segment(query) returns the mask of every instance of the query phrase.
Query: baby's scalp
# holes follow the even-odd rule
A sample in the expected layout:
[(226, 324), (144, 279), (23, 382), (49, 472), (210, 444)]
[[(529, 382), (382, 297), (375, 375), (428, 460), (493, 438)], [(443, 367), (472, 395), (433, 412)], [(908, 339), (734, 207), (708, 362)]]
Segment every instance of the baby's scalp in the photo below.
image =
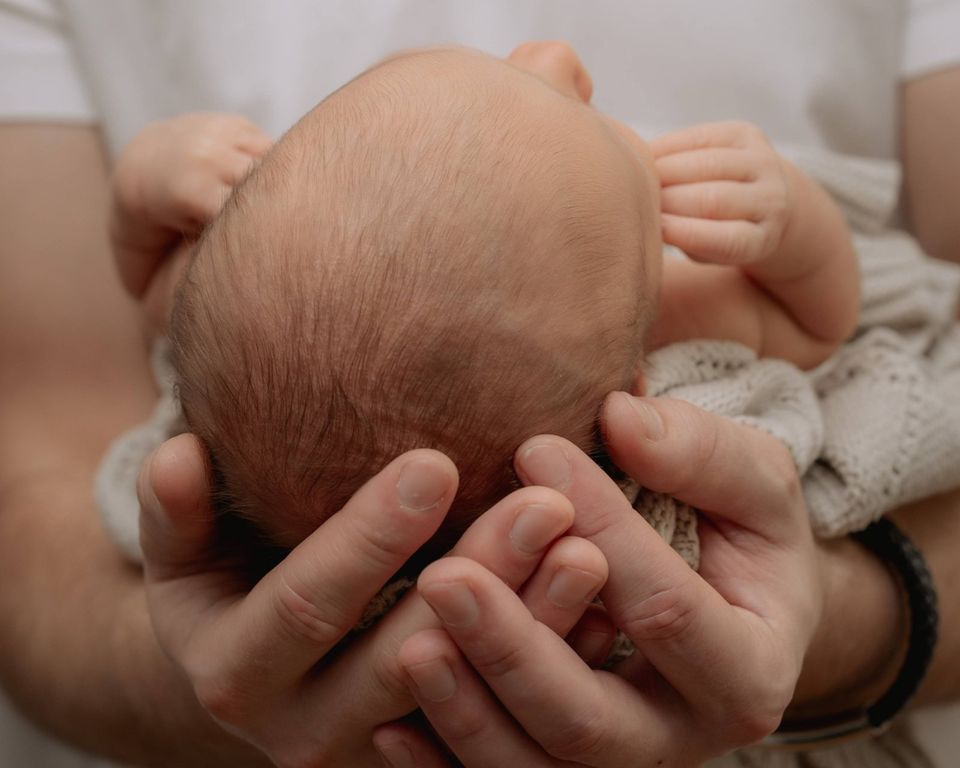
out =
[(209, 448), (223, 505), (254, 520), (277, 542), (292, 546), (338, 509), (365, 479), (403, 450), (431, 446), (447, 453), (461, 469), (461, 486), (452, 514), (456, 531), (516, 484), (510, 458), (521, 441), (540, 432), (562, 434), (585, 448), (592, 446), (597, 409), (607, 391), (626, 386), (634, 371), (656, 288), (646, 283), (640, 210), (651, 203), (623, 153), (590, 111), (501, 62), (473, 51), (450, 49), (400, 55), (367, 72), (325, 100), (289, 131), (234, 196), (205, 235), (178, 296), (171, 330), (180, 396), (186, 419)]

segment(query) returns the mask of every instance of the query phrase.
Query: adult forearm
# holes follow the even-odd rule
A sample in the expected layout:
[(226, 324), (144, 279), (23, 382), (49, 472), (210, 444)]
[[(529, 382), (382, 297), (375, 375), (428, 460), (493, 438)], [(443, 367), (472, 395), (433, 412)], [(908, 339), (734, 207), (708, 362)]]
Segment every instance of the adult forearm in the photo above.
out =
[(0, 125), (0, 302), (0, 682), (28, 714), (67, 740), (91, 750), (140, 764), (181, 766), (217, 764), (217, 755), (231, 755), (225, 764), (241, 766), (246, 750), (231, 752), (237, 745), (201, 712), (186, 684), (161, 655), (148, 622), (139, 572), (123, 564), (100, 527), (92, 497), (93, 473), (110, 439), (148, 415), (153, 399), (139, 317), (121, 290), (110, 258), (106, 234), (107, 189), (104, 162), (95, 128), (78, 126)]
[(960, 150), (957, 145), (957, 137), (960, 133), (960, 66), (919, 77), (907, 83), (902, 92), (902, 151), (904, 167), (904, 197), (909, 226), (927, 253), (939, 258), (960, 262)]
[(905, 531), (924, 554), (939, 593), (940, 632), (933, 662), (915, 701), (917, 705), (957, 700), (960, 696), (960, 602), (956, 598), (956, 586), (960, 581), (960, 489), (946, 494), (923, 501), (897, 512), (894, 516), (899, 526)]
[[(875, 701), (893, 681), (905, 650), (908, 619), (901, 588), (896, 577), (880, 560), (850, 539), (825, 544), (821, 550), (827, 585), (827, 602), (821, 624), (806, 659), (789, 717), (803, 717), (860, 708)], [(960, 578), (960, 490), (908, 506), (892, 516), (923, 553), (940, 593), (940, 635), (933, 662), (913, 705), (960, 699), (960, 604), (950, 598), (952, 587)]]
[(90, 477), (82, 472), (26, 479), (6, 489), (0, 498), (0, 608), (0, 657), (11, 662), (0, 665), (0, 682), (26, 714), (70, 743), (114, 759), (152, 766), (266, 765), (247, 747), (232, 741), (198, 706), (188, 686), (157, 647), (146, 611), (140, 573), (120, 560), (112, 544), (102, 534), (90, 503)]

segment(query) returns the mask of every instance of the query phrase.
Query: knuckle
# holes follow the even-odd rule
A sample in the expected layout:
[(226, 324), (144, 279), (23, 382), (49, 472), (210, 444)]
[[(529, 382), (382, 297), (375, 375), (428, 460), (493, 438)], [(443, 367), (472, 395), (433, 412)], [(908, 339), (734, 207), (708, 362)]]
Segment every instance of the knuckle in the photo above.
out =
[(198, 702), (213, 718), (219, 722), (234, 726), (240, 725), (249, 719), (250, 711), (250, 698), (239, 684), (238, 680), (234, 677), (217, 674), (207, 674), (194, 679), (193, 688), (194, 694)]
[(728, 718), (723, 727), (724, 732), (729, 735), (731, 743), (735, 746), (740, 746), (753, 743), (758, 741), (776, 730), (780, 723), (786, 706), (786, 701), (782, 706), (768, 707), (762, 700), (754, 699), (732, 711), (728, 714)]
[(444, 723), (443, 736), (445, 740), (464, 743), (478, 741), (485, 735), (490, 721), (489, 714), (480, 707), (463, 707), (451, 713)]
[(722, 176), (722, 165), (719, 157), (716, 152), (708, 151), (703, 153), (700, 159), (700, 176), (703, 178), (718, 178)]
[(635, 643), (645, 641), (670, 641), (688, 632), (693, 624), (696, 615), (694, 594), (690, 583), (670, 584), (655, 591), (638, 602), (623, 618), (622, 629)]
[(375, 568), (391, 573), (395, 570), (399, 563), (407, 559), (412, 553), (413, 549), (405, 534), (401, 529), (390, 525), (378, 526), (368, 521), (358, 523), (356, 530), (358, 542), (357, 550), (362, 558), (369, 562)]
[(723, 241), (722, 248), (723, 253), (727, 260), (732, 263), (739, 263), (745, 260), (749, 255), (749, 242), (742, 231), (738, 229), (732, 229)]
[(526, 644), (506, 643), (491, 643), (487, 645), (480, 651), (471, 656), (471, 662), (480, 676), (498, 678), (510, 675), (523, 668), (527, 663), (529, 658)]
[(785, 505), (794, 505), (803, 500), (802, 484), (792, 457), (784, 447), (779, 450), (771, 451), (768, 466), (771, 473), (770, 481), (777, 496), (782, 499)]
[(374, 689), (380, 691), (384, 691), (394, 701), (413, 701), (407, 682), (407, 677), (395, 654), (381, 651), (373, 660), (370, 666), (370, 672)]
[(719, 218), (723, 212), (724, 196), (717, 187), (709, 186), (705, 186), (701, 192), (701, 203), (703, 215), (708, 218)]
[(283, 627), (295, 641), (303, 641), (323, 647), (333, 646), (345, 631), (342, 627), (343, 622), (330, 620), (329, 615), (332, 609), (329, 605), (319, 605), (316, 600), (310, 598), (301, 590), (296, 589), (287, 579), (282, 578), (273, 603), (277, 617)]
[(779, 726), (784, 713), (792, 698), (795, 683), (800, 668), (796, 664), (793, 673), (787, 673), (780, 653), (764, 659), (768, 655), (761, 652), (758, 656), (758, 662), (741, 679), (733, 694), (724, 701), (718, 702), (718, 708), (712, 718), (729, 737), (731, 746), (739, 746), (755, 742), (770, 734)]
[(597, 759), (609, 752), (611, 718), (604, 714), (601, 706), (579, 708), (581, 716), (564, 721), (563, 727), (554, 729), (544, 740), (544, 749), (555, 758), (565, 761), (595, 763)]

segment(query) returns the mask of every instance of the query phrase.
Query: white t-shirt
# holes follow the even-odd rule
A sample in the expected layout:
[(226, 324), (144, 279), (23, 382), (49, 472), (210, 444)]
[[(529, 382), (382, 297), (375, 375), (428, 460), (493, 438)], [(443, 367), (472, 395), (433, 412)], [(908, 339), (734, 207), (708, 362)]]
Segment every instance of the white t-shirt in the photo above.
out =
[[(636, 126), (662, 130), (709, 120), (744, 119), (757, 123), (776, 140), (876, 158), (897, 157), (898, 87), (903, 80), (960, 62), (960, 0), (614, 0), (590, 4), (572, 0), (117, 0), (0, 0), (0, 120), (99, 122), (114, 153), (149, 121), (197, 109), (243, 113), (275, 137), (326, 95), (388, 52), (416, 46), (458, 42), (502, 55), (521, 42), (533, 39), (566, 39), (574, 45), (594, 78), (596, 107)], [(40, 738), (8, 713), (0, 700), (0, 768), (77, 768), (95, 763), (40, 744)]]

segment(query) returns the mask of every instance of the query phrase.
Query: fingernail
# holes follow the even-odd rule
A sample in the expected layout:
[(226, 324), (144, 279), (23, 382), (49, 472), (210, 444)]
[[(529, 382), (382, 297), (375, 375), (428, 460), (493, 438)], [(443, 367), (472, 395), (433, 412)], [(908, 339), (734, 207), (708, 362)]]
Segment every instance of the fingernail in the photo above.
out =
[(547, 599), (558, 607), (566, 609), (576, 608), (592, 600), (600, 589), (602, 581), (597, 575), (583, 570), (566, 567), (562, 567), (556, 572), (547, 590)]
[(420, 590), (421, 594), (438, 615), (443, 622), (451, 627), (464, 628), (472, 626), (477, 620), (479, 616), (479, 608), (475, 596), (468, 586), (461, 582), (449, 582), (443, 584), (427, 587)]
[(442, 702), (452, 698), (457, 689), (456, 679), (451, 668), (444, 658), (440, 658), (407, 667), (406, 670), (412, 679), (422, 697), (433, 702)]
[(523, 554), (536, 554), (542, 551), (557, 536), (562, 533), (565, 527), (559, 527), (565, 522), (556, 515), (551, 515), (547, 509), (540, 505), (531, 505), (521, 509), (518, 514), (509, 533), (508, 537), (515, 548)]
[(405, 744), (401, 741), (379, 744), (374, 744), (384, 764), (388, 768), (415, 768), (415, 761), (412, 754)]
[(642, 427), (643, 434), (647, 439), (656, 441), (662, 438), (665, 433), (665, 426), (661, 417), (657, 410), (648, 403), (641, 399), (627, 395), (630, 404), (638, 416)]
[(551, 443), (540, 443), (525, 449), (522, 456), (524, 473), (532, 483), (563, 491), (569, 486), (571, 475), (571, 468), (568, 460), (560, 447)]
[(442, 500), (450, 485), (449, 477), (443, 469), (432, 462), (421, 460), (412, 460), (402, 467), (397, 483), (397, 491), (400, 504), (406, 510), (418, 512), (433, 509)]

